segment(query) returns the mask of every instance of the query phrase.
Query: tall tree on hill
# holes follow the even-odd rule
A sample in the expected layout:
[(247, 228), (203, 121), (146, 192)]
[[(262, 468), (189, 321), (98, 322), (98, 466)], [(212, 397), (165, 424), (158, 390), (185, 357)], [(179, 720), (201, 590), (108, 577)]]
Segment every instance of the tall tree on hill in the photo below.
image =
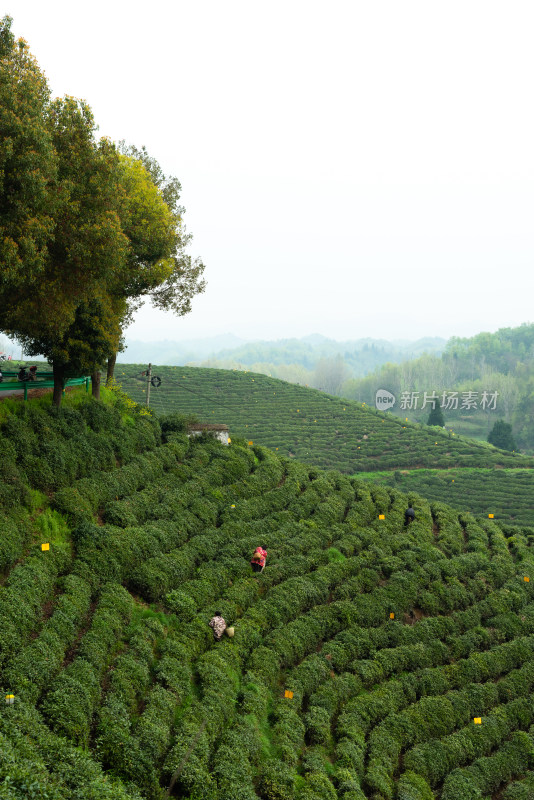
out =
[[(70, 196), (76, 198), (76, 210), (85, 216), (83, 221), (70, 213), (58, 214), (56, 220), (56, 239), (61, 240), (58, 247), (55, 242), (50, 245), (51, 262), (58, 269), (58, 284), (74, 293), (69, 284), (69, 254), (75, 251), (87, 267), (95, 266), (98, 280), (92, 284), (90, 296), (78, 296), (70, 324), (63, 332), (42, 330), (22, 337), (28, 354), (43, 353), (50, 359), (54, 370), (54, 403), (59, 404), (65, 379), (82, 371), (92, 373), (93, 395), (99, 396), (99, 367), (115, 354), (120, 342), (122, 328), (132, 309), (131, 300), (157, 288), (171, 276), (174, 268), (172, 257), (176, 243), (174, 218), (146, 169), (140, 162), (122, 155), (108, 141), (94, 142), (86, 125), (86, 140), (77, 133), (75, 143), (70, 142), (71, 131), (76, 131), (77, 107), (88, 121), (92, 119), (87, 108), (71, 98), (53, 103), (52, 111), (59, 116), (66, 109), (70, 121), (68, 126), (62, 124), (54, 140), (58, 154), (60, 177), (66, 178), (72, 187)], [(77, 163), (73, 151), (83, 156), (85, 173)], [(107, 160), (104, 170), (101, 163), (101, 151), (105, 152)], [(100, 247), (99, 235), (105, 236)], [(97, 236), (92, 235), (96, 226)]]
[(45, 273), (48, 262), (48, 243), (54, 227), (53, 213), (55, 196), (50, 187), (57, 174), (57, 159), (51, 136), (46, 123), (46, 111), (49, 101), (49, 91), (46, 79), (23, 39), (16, 42), (11, 30), (12, 18), (5, 16), (0, 22), (0, 307), (0, 328), (7, 330), (20, 287), (34, 287)]
[(0, 315), (1, 327), (20, 341), (29, 354), (39, 352), (51, 355), (54, 374), (54, 403), (59, 404), (67, 370), (64, 356), (53, 360), (54, 349), (64, 354), (64, 346), (79, 315), (78, 309), (90, 303), (96, 298), (105, 298), (110, 287), (125, 280), (130, 239), (123, 230), (117, 207), (120, 185), (118, 178), (118, 155), (112, 143), (105, 139), (96, 142), (94, 138), (94, 121), (89, 107), (83, 102), (69, 97), (51, 102), (45, 110), (46, 124), (55, 153), (56, 172), (49, 182), (48, 190), (54, 199), (52, 204), (53, 226), (47, 240), (40, 273), (34, 281), (25, 281), (24, 259), (13, 279), (4, 281)]
[(61, 337), (37, 337), (25, 343), (27, 355), (44, 355), (53, 366), (54, 376), (54, 387), (53, 402), (56, 406), (60, 405), (65, 381), (69, 378), (91, 373), (94, 397), (99, 400), (99, 375), (95, 374), (97, 366), (102, 364), (113, 350), (119, 331), (119, 316), (110, 305), (110, 297), (103, 296), (83, 303), (78, 306), (72, 323)]
[(440, 404), (436, 404), (436, 406), (431, 409), (427, 422), (427, 425), (431, 426), (435, 426), (444, 427), (445, 423)]
[[(132, 250), (133, 266), (138, 266), (136, 282), (128, 287), (127, 293), (123, 294), (126, 304), (121, 325), (122, 331), (131, 320), (134, 312), (142, 305), (145, 299), (149, 299), (156, 308), (166, 311), (171, 311), (179, 317), (191, 311), (192, 298), (205, 290), (206, 283), (203, 278), (204, 266), (200, 258), (194, 258), (185, 251), (193, 236), (187, 232), (183, 222), (184, 208), (180, 203), (181, 184), (176, 177), (165, 175), (157, 160), (149, 155), (145, 147), (139, 149), (132, 145), (126, 145), (123, 139), (119, 144), (120, 151), (123, 156), (123, 169), (127, 163), (131, 181), (135, 172), (138, 178), (142, 169), (149, 175), (153, 185), (165, 203), (174, 223), (174, 237), (171, 251), (165, 261), (164, 269), (158, 277), (154, 271), (142, 250)], [(112, 382), (116, 360), (117, 351), (121, 349), (122, 337), (108, 361), (107, 382)], [(130, 192), (130, 202), (133, 206), (140, 193)]]
[(0, 256), (3, 268), (0, 277), (0, 329), (17, 338), (29, 354), (44, 353), (52, 360), (54, 375), (54, 401), (58, 406), (66, 377), (79, 370), (95, 372), (102, 362), (116, 354), (123, 326), (144, 295), (151, 293), (156, 306), (187, 313), (192, 295), (205, 287), (199, 278), (204, 266), (182, 252), (188, 237), (180, 229), (182, 209), (177, 206), (179, 184), (169, 182), (160, 189), (161, 175), (154, 178), (139, 158), (120, 153), (108, 139), (96, 140), (93, 116), (88, 104), (69, 97), (51, 102), (47, 83), (24, 42), (16, 42), (10, 30), (11, 20), (5, 17), (0, 24), (0, 131), (4, 143), (0, 153)]
[(512, 432), (512, 426), (501, 419), (496, 421), (488, 437), (488, 442), (501, 449), (512, 451), (516, 451), (517, 447)]

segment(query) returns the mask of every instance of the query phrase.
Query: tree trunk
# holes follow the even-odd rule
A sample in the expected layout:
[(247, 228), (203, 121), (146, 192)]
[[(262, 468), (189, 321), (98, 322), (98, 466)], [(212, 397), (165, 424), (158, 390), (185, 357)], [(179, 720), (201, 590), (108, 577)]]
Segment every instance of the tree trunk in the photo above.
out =
[(113, 382), (114, 376), (114, 372), (117, 355), (116, 351), (108, 360), (107, 365), (107, 369), (106, 386)]
[(53, 394), (53, 398), (52, 402), (54, 406), (59, 407), (61, 403), (64, 386), (65, 383), (64, 370), (63, 366), (61, 366), (54, 364), (53, 367), (53, 375), (54, 383)]
[(96, 400), (100, 400), (100, 391), (101, 373), (98, 369), (98, 371), (94, 371), (91, 375), (92, 395)]

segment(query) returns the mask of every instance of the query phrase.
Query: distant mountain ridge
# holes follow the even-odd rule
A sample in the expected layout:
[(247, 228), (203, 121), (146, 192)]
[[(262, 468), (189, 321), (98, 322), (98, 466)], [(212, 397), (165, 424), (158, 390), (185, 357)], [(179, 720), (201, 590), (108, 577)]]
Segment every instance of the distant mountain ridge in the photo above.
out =
[(161, 361), (161, 356), (165, 355), (165, 362), (174, 365), (182, 365), (193, 360), (206, 358), (223, 349), (233, 349), (244, 345), (248, 342), (230, 333), (216, 336), (180, 341), (167, 340), (147, 342), (139, 340), (126, 340), (125, 352), (119, 353), (118, 361), (124, 363), (134, 361), (138, 363), (154, 361)]
[(391, 341), (367, 337), (354, 340), (337, 341), (316, 333), (299, 338), (290, 338), (271, 341), (266, 340), (246, 341), (230, 333), (224, 335), (178, 342), (169, 340), (154, 342), (128, 341), (125, 352), (121, 354), (118, 360), (123, 363), (151, 361), (178, 366), (197, 364), (209, 359), (210, 366), (215, 366), (215, 362), (235, 363), (247, 367), (260, 363), (276, 365), (288, 364), (299, 365), (309, 370), (314, 368), (320, 359), (342, 357), (347, 367), (354, 376), (361, 376), (388, 362), (398, 363), (426, 352), (438, 355), (446, 348), (447, 340), (436, 337), (427, 337), (414, 341)]

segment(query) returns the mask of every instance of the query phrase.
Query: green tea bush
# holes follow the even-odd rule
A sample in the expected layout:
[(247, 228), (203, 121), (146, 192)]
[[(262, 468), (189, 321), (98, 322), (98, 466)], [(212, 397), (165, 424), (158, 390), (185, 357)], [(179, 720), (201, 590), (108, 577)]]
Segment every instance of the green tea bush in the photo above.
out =
[(505, 744), (490, 756), (475, 760), (471, 766), (453, 771), (444, 781), (442, 794), (443, 800), (460, 799), (486, 795), (495, 792), (503, 783), (507, 783), (513, 778), (521, 776), (534, 764), (534, 743), (527, 733), (519, 731), (514, 733)]
[[(429, 503), (398, 487), (375, 487), (337, 473), (326, 474), (235, 438), (228, 448), (212, 440), (188, 442), (182, 432), (169, 431), (162, 445), (158, 425), (117, 407), (110, 418), (93, 402), (63, 416), (40, 411), (19, 415), (11, 433), (28, 447), (21, 459), (6, 437), (6, 472), (27, 483), (27, 470), (43, 468), (54, 510), (47, 509), (47, 496), (28, 492), (28, 508), (6, 507), (5, 583), (0, 589), (2, 684), (16, 699), (0, 716), (0, 733), (9, 743), (0, 754), (8, 753), (40, 782), (38, 792), (57, 790), (59, 800), (72, 796), (161, 799), (173, 780), (172, 795), (215, 800), (252, 797), (429, 799), (450, 779), (452, 788), (488, 794), (523, 776), (507, 767), (522, 768), (532, 719), (534, 598), (530, 582), (534, 533)], [(372, 415), (367, 432), (347, 448), (367, 447), (366, 459), (392, 457), (381, 415)], [(236, 631), (216, 643), (207, 623), (217, 608)], [(268, 548), (267, 569), (253, 574), (249, 558), (258, 544)], [(41, 554), (32, 536), (51, 538), (51, 551)], [(62, 442), (53, 452), (39, 447), (43, 437)], [(417, 520), (405, 528), (404, 511), (411, 504)], [(70, 532), (58, 514), (59, 507), (70, 520)], [(79, 775), (70, 754), (80, 752)]]
[(5, 672), (5, 679), (12, 688), (30, 702), (35, 703), (42, 692), (60, 670), (67, 649), (75, 640), (78, 630), (89, 610), (90, 598), (90, 586), (72, 573), (64, 578), (64, 590), (57, 600), (54, 612), (45, 623), (39, 635), (15, 655)]
[(101, 695), (100, 679), (109, 662), (116, 644), (130, 617), (133, 607), (133, 602), (130, 596), (122, 586), (109, 584), (104, 590), (88, 631), (82, 638), (75, 658), (54, 681), (42, 704), (42, 712), (52, 729), (79, 744), (87, 744), (93, 716)]

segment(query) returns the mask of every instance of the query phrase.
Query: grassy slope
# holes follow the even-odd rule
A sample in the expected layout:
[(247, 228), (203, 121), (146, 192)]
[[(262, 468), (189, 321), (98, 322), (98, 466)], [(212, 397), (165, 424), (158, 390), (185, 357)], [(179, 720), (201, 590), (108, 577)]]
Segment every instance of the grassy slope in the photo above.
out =
[[(108, 409), (79, 397), (58, 414), (45, 408), (44, 400), (2, 415), (2, 505), (10, 546), (3, 539), (0, 599), (0, 685), (16, 702), (0, 710), (0, 796), (16, 800), (29, 797), (59, 800), (163, 800), (164, 788), (174, 781), (174, 797), (211, 800), (364, 800), (372, 797), (462, 800), (504, 789), (503, 800), (529, 796), (534, 766), (534, 531), (516, 531), (401, 492), (318, 470), (235, 440), (229, 448), (210, 441), (189, 442), (179, 433), (161, 446), (158, 426), (124, 404)], [(235, 628), (235, 637), (214, 645), (207, 622), (217, 607)], [(253, 578), (247, 561), (257, 543), (268, 547), (268, 566), (262, 575)], [(405, 531), (402, 515), (408, 502), (414, 505), (418, 519)], [(24, 529), (17, 538), (19, 514), (24, 517)]]

